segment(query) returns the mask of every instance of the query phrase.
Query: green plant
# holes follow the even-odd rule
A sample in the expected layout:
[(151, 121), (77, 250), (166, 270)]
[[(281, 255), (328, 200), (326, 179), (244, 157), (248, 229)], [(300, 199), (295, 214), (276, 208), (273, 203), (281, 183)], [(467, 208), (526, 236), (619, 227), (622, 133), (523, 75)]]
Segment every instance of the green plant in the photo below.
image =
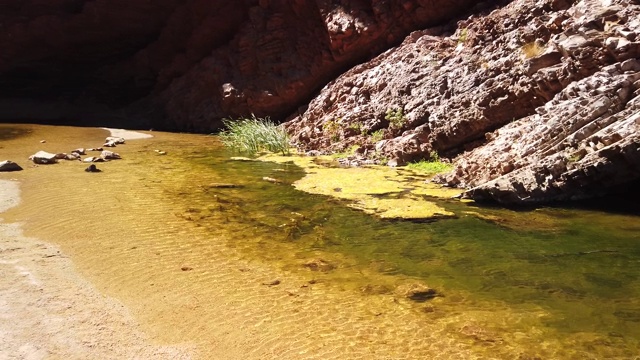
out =
[(407, 168), (418, 172), (425, 173), (430, 175), (434, 175), (440, 173), (447, 172), (453, 169), (453, 166), (449, 163), (442, 162), (439, 158), (437, 152), (433, 151), (429, 153), (430, 157), (429, 160), (423, 160), (407, 164)]
[(253, 155), (261, 151), (268, 151), (285, 155), (290, 155), (289, 140), (289, 136), (283, 128), (278, 126), (267, 117), (263, 118), (258, 118), (252, 114), (251, 118), (227, 119), (222, 119), (226, 128), (219, 135), (222, 142), (225, 146), (237, 151)]
[(324, 132), (331, 137), (332, 142), (336, 142), (340, 140), (340, 136), (339, 133), (340, 127), (339, 123), (335, 120), (331, 120), (326, 122), (325, 122), (323, 126), (323, 132)]
[(460, 33), (460, 34), (458, 38), (458, 43), (464, 43), (467, 41), (468, 35), (468, 30), (467, 28), (463, 28)]
[(393, 129), (401, 129), (405, 125), (407, 121), (403, 113), (402, 108), (394, 109), (389, 108), (386, 112), (385, 119), (389, 121), (389, 127)]
[(371, 141), (375, 143), (384, 139), (385, 133), (384, 134), (384, 129), (380, 129), (371, 133)]

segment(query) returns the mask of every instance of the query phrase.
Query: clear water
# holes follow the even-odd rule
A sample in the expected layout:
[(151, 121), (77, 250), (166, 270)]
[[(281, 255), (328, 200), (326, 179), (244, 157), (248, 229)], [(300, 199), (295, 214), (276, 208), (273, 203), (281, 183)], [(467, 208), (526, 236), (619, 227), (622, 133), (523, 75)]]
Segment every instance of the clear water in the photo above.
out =
[[(63, 245), (92, 279), (105, 282), (107, 291), (140, 305), (139, 313), (160, 308), (150, 321), (162, 322), (176, 311), (166, 329), (175, 328), (175, 340), (182, 336), (201, 337), (217, 330), (213, 326), (220, 317), (250, 319), (264, 315), (253, 310), (258, 303), (276, 304), (260, 283), (246, 286), (223, 315), (217, 314), (217, 286), (233, 297), (231, 281), (241, 274), (222, 249), (231, 249), (248, 260), (275, 267), (285, 274), (307, 277), (324, 286), (308, 304), (296, 299), (315, 312), (298, 319), (303, 310), (275, 307), (273, 338), (263, 346), (291, 347), (308, 321), (314, 324), (316, 336), (331, 336), (335, 356), (321, 355), (318, 340), (298, 345), (313, 358), (339, 358), (347, 348), (354, 354), (377, 354), (377, 358), (417, 358), (436, 353), (442, 358), (470, 358), (462, 353), (469, 350), (476, 358), (562, 358), (570, 359), (633, 358), (640, 353), (640, 215), (589, 210), (552, 208), (517, 211), (442, 200), (438, 204), (457, 215), (452, 219), (424, 222), (382, 220), (350, 208), (339, 200), (301, 192), (288, 185), (305, 175), (303, 170), (293, 165), (251, 161), (233, 161), (213, 136), (156, 133), (156, 139), (136, 141), (117, 149), (125, 159), (101, 166), (106, 172), (85, 179), (76, 191), (59, 192), (47, 190), (78, 181), (83, 165), (66, 163), (11, 176), (23, 177), (25, 203), (10, 220), (24, 221), (36, 235), (47, 236)], [(397, 294), (398, 285), (422, 281), (443, 295), (427, 302), (412, 302)], [(386, 319), (375, 310), (371, 318), (357, 315), (356, 309), (377, 304), (395, 315)], [(172, 304), (187, 300), (183, 293), (192, 294), (199, 304), (189, 308), (193, 313), (178, 313)], [(202, 271), (187, 282), (175, 261), (176, 257)], [(72, 131), (89, 137), (92, 131), (66, 128), (55, 134), (63, 144), (72, 144)], [(303, 264), (320, 259), (332, 265), (333, 270), (312, 272)], [(61, 215), (82, 213), (83, 222), (60, 222), (45, 212)], [(45, 137), (41, 128), (29, 127), (28, 146)], [(361, 342), (365, 327), (373, 339)], [(169, 156), (157, 156), (153, 149), (167, 150)], [(112, 228), (128, 236), (108, 236)], [(86, 237), (86, 223), (92, 223), (91, 237)], [(280, 184), (264, 181), (263, 177), (278, 178)], [(407, 343), (408, 351), (393, 342)], [(189, 322), (183, 327), (177, 323), (182, 319)], [(456, 340), (442, 340), (450, 334)], [(174, 295), (177, 285), (182, 293)]]

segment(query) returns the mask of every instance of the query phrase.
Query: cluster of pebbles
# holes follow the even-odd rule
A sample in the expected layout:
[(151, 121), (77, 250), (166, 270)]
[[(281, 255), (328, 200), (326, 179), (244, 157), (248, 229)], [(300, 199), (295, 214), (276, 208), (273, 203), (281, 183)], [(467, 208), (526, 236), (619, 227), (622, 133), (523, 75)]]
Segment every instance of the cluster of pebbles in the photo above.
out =
[[(110, 137), (106, 138), (102, 147), (94, 148), (78, 148), (73, 150), (69, 153), (51, 153), (44, 151), (39, 151), (28, 158), (36, 165), (45, 164), (51, 164), (56, 163), (60, 160), (75, 160), (89, 163), (104, 162), (122, 158), (118, 153), (102, 149), (105, 147), (114, 147), (125, 143), (125, 139), (121, 137)], [(8, 160), (0, 162), (0, 171), (19, 171), (23, 169), (14, 162)], [(101, 172), (94, 163), (84, 170), (90, 172)], [(83, 158), (89, 152), (100, 152), (99, 156), (88, 156)]]

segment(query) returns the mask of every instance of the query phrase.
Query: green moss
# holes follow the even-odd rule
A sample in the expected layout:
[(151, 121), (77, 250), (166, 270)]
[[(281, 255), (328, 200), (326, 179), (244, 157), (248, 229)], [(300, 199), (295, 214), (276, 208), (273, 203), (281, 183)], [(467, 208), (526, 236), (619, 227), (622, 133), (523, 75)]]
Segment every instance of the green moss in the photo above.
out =
[(422, 161), (413, 163), (409, 163), (406, 167), (417, 172), (426, 174), (433, 175), (450, 171), (453, 169), (453, 165), (437, 160), (433, 161), (432, 159), (428, 161)]

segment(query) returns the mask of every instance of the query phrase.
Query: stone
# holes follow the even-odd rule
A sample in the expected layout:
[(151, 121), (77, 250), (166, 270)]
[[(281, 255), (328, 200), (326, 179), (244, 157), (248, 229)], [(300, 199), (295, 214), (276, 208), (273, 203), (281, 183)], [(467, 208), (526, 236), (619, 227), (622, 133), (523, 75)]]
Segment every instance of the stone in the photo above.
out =
[(75, 153), (79, 155), (86, 155), (86, 149), (84, 148), (78, 148), (71, 151), (72, 154)]
[(29, 160), (33, 161), (36, 164), (51, 164), (56, 163), (58, 158), (58, 154), (49, 153), (44, 151), (39, 151), (35, 154), (30, 156)]
[(91, 164), (90, 166), (85, 169), (85, 172), (90, 172), (95, 173), (103, 171), (99, 169), (98, 169), (95, 164)]
[(121, 144), (125, 144), (125, 139), (121, 137), (107, 137), (105, 140), (106, 143)]
[(105, 160), (121, 159), (121, 156), (117, 153), (105, 150), (101, 153), (100, 157)]
[(0, 172), (3, 172), (20, 171), (24, 169), (17, 164), (9, 160), (5, 160), (0, 162)]
[(416, 302), (423, 302), (432, 299), (441, 295), (433, 289), (422, 283), (414, 283), (412, 284), (408, 284), (402, 285), (397, 287), (395, 293)]
[(303, 266), (313, 271), (327, 272), (332, 270), (335, 269), (335, 265), (332, 264), (322, 259), (313, 259), (304, 263)]

